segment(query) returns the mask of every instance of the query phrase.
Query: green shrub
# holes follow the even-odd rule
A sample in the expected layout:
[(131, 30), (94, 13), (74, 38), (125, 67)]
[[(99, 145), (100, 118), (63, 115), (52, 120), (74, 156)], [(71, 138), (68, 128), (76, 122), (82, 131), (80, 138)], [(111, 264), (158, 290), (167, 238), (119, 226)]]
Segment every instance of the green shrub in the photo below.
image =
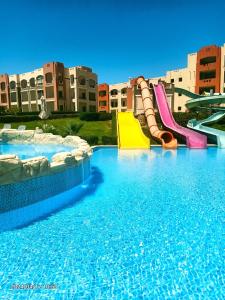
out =
[(104, 121), (113, 119), (112, 118), (112, 114), (110, 113), (99, 113), (99, 121)]
[(79, 116), (75, 114), (50, 114), (49, 119), (55, 119), (70, 118), (76, 118)]
[(8, 115), (4, 115), (0, 117), (0, 121), (1, 123), (5, 123), (22, 122), (27, 122), (31, 121), (40, 120), (39, 116), (37, 115), (28, 115), (24, 116)]
[(117, 137), (115, 136), (102, 136), (102, 144), (105, 145), (117, 145)]
[(98, 113), (92, 112), (94, 113), (88, 112), (84, 112), (86, 113), (81, 113), (80, 116), (80, 120), (89, 121), (101, 121), (110, 120), (112, 119), (112, 115), (109, 113)]
[(81, 123), (71, 123), (67, 124), (66, 128), (65, 126), (62, 134), (63, 136), (72, 135), (77, 135), (77, 134), (83, 126), (85, 124)]
[(40, 112), (39, 111), (36, 111), (32, 112), (15, 112), (15, 115), (18, 116), (25, 116), (36, 115), (36, 116), (40, 114)]
[(89, 135), (91, 136), (80, 136), (80, 137), (88, 142), (88, 144), (93, 145), (98, 145), (99, 139), (99, 137), (94, 135)]
[(116, 116), (116, 112), (113, 112), (112, 115), (112, 136), (115, 137), (117, 136), (117, 123)]
[(51, 114), (54, 115), (69, 115), (67, 114), (74, 116), (79, 116), (79, 112), (69, 111), (64, 112), (66, 111), (52, 111)]
[(45, 133), (51, 133), (56, 135), (59, 134), (58, 130), (53, 125), (45, 123), (46, 124), (40, 123), (40, 126), (39, 126), (43, 131)]

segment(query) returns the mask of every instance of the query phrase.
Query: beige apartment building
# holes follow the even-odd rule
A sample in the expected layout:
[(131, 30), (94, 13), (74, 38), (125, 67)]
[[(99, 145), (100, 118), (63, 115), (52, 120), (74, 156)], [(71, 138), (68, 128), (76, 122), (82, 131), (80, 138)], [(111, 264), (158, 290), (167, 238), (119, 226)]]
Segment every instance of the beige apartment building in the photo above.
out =
[(42, 68), (36, 69), (32, 71), (21, 74), (10, 75), (4, 74), (0, 75), (0, 107), (4, 108), (8, 108), (25, 112), (40, 111), (41, 97), (45, 96), (48, 111), (74, 111), (89, 112), (96, 111), (97, 87), (97, 75), (93, 73), (91, 68), (80, 66), (65, 68), (63, 63), (55, 62), (49, 62), (51, 63), (44, 64)]
[[(192, 92), (195, 92), (196, 68), (196, 64), (197, 54), (193, 53), (188, 55), (188, 60), (186, 68), (179, 69), (167, 72), (165, 76), (158, 77), (146, 79), (148, 83), (149, 87), (153, 84), (157, 84), (159, 80), (164, 81), (171, 84), (171, 89), (166, 89), (167, 95), (167, 99), (170, 107), (173, 112), (181, 111), (182, 112), (186, 111), (185, 104), (188, 98), (184, 95), (175, 93), (173, 92), (172, 85), (182, 88), (186, 89)], [(103, 106), (103, 111), (111, 112), (116, 110), (120, 112), (123, 111), (133, 111), (136, 115), (144, 113), (143, 108), (141, 93), (134, 79), (127, 82), (108, 85), (108, 105)], [(102, 85), (100, 85), (100, 93), (98, 97), (99, 103), (98, 107), (98, 111), (102, 111), (101, 101)], [(104, 84), (105, 92), (107, 89), (107, 84)], [(133, 90), (128, 96), (128, 90)], [(127, 102), (131, 103), (130, 107), (127, 106)], [(104, 101), (107, 102), (107, 98), (106, 100), (104, 96)]]
[[(167, 71), (165, 76), (160, 77), (156, 78), (151, 78), (149, 79), (149, 83), (157, 83), (159, 79), (160, 80), (167, 82), (165, 83), (170, 83), (177, 87), (185, 89), (194, 93), (195, 91), (196, 73), (196, 69), (197, 53), (191, 53), (193, 54), (188, 54), (187, 61), (187, 67), (185, 68), (173, 70), (171, 71)], [(177, 112), (184, 112), (187, 110), (185, 104), (188, 99), (186, 96), (180, 93), (170, 93), (166, 96), (168, 96), (168, 101), (172, 111)]]
[(126, 82), (124, 83), (120, 83), (112, 85), (109, 85), (109, 103), (110, 111), (116, 110), (120, 112), (122, 111), (122, 112), (127, 110), (127, 93), (128, 83)]
[[(170, 107), (173, 112), (183, 112), (187, 111), (185, 104), (189, 98), (181, 93), (177, 93), (174, 91), (174, 87), (184, 89), (199, 94), (203, 94), (204, 92), (225, 93), (225, 43), (222, 47), (213, 45), (203, 47), (197, 53), (188, 54), (187, 59), (187, 65), (185, 68), (167, 71), (165, 75), (158, 77), (146, 79), (148, 82), (150, 88), (151, 84), (155, 84), (160, 80), (168, 84), (166, 89), (168, 102)], [(111, 111), (116, 110), (120, 111), (125, 110), (132, 111), (136, 114), (140, 114), (143, 113), (143, 107), (140, 92), (136, 84), (136, 80), (135, 78), (125, 83), (107, 85), (107, 83), (101, 84), (99, 87), (98, 102), (98, 111)], [(121, 95), (121, 89), (127, 86), (127, 95), (120, 96)], [(121, 98), (127, 102), (127, 107), (121, 107)], [(117, 90), (117, 94), (113, 95), (110, 93), (106, 93), (108, 88), (110, 91)], [(102, 100), (102, 96), (105, 92), (104, 100), (105, 106), (101, 106)], [(155, 107), (157, 109), (156, 104)]]

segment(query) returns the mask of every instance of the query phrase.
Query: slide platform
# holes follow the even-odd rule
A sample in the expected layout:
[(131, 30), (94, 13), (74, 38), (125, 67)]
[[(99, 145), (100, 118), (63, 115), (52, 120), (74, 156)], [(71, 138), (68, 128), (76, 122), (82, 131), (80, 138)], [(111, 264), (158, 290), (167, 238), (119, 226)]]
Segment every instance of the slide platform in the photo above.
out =
[(149, 149), (150, 147), (150, 140), (146, 137), (142, 131), (139, 121), (135, 118), (132, 112), (118, 112), (117, 115), (117, 128), (118, 144), (118, 148), (123, 149)]
[(164, 85), (161, 83), (158, 84), (153, 86), (154, 91), (161, 118), (164, 125), (168, 128), (176, 132), (181, 135), (186, 139), (186, 143), (189, 148), (206, 148), (207, 146), (207, 138), (206, 136), (194, 131), (187, 128), (181, 127), (183, 126), (178, 125), (174, 119), (168, 103)]

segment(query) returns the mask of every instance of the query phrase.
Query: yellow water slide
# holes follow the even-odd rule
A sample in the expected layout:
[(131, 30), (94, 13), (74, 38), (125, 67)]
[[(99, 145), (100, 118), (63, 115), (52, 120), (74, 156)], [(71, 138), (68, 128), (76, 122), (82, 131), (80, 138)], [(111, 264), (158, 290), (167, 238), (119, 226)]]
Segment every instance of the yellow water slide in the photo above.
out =
[(149, 149), (150, 147), (150, 140), (146, 137), (142, 131), (139, 121), (135, 118), (132, 112), (121, 112), (117, 113), (117, 129), (118, 143), (118, 147), (121, 149)]

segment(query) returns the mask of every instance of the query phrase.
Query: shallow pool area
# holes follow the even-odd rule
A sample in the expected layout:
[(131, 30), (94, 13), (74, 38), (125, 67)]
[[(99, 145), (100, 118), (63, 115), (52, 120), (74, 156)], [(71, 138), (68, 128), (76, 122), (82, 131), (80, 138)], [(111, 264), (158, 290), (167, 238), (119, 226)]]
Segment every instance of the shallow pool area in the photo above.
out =
[(20, 159), (24, 159), (33, 158), (39, 156), (43, 156), (47, 157), (50, 161), (53, 155), (59, 152), (70, 151), (74, 148), (73, 147), (57, 144), (28, 144), (18, 143), (14, 144), (8, 143), (0, 143), (0, 155), (10, 154), (14, 154), (18, 156)]
[[(114, 148), (96, 148), (91, 159), (91, 178), (78, 187), (61, 194), (62, 199), (69, 199), (65, 207), (37, 221), (17, 229), (0, 233), (0, 296), (6, 299), (169, 299), (224, 299), (225, 289), (224, 240), (224, 223), (225, 150), (212, 147), (204, 150), (190, 150), (184, 147), (173, 150), (164, 150), (160, 147), (153, 147), (146, 151), (118, 150)], [(32, 205), (29, 212), (32, 214)]]

